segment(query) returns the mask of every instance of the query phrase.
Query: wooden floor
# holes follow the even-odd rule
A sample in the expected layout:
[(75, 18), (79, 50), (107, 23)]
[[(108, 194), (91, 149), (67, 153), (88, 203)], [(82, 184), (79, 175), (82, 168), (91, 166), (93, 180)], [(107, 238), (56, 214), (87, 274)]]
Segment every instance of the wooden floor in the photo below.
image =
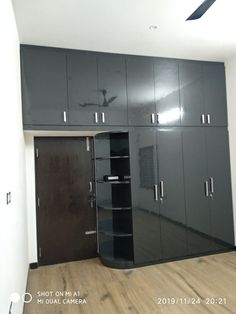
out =
[[(97, 314), (138, 313), (142, 314), (161, 313), (175, 314), (182, 313), (236, 313), (236, 252), (226, 253), (145, 267), (129, 270), (116, 270), (103, 266), (98, 259), (94, 259), (51, 266), (45, 266), (29, 272), (28, 285), (28, 291), (33, 295), (33, 301), (25, 306), (24, 314), (72, 314), (76, 313)], [(221, 298), (225, 298), (226, 304), (207, 304), (209, 298), (214, 298), (221, 303)], [(45, 297), (38, 295), (50, 290), (53, 296)], [(86, 304), (62, 304), (64, 302), (86, 302)], [(57, 293), (67, 291), (67, 296), (57, 297)], [(80, 291), (80, 296), (72, 296), (68, 294)], [(53, 301), (62, 303), (52, 305), (44, 303)], [(158, 304), (174, 302), (180, 304)], [(198, 304), (184, 304), (189, 302)], [(175, 298), (170, 301), (166, 298)]]

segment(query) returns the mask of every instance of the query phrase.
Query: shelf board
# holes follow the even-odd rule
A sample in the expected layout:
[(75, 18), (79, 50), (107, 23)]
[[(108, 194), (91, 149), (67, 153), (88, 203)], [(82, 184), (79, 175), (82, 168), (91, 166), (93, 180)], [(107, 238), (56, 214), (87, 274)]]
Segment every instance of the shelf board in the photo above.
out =
[(97, 183), (112, 184), (130, 184), (130, 180), (118, 181), (108, 181), (100, 180), (96, 180)]
[(127, 159), (130, 157), (127, 155), (123, 155), (125, 156), (120, 155), (122, 156), (108, 156), (100, 157), (96, 157), (96, 160), (103, 160), (118, 159)]
[(126, 206), (128, 207), (122, 206), (123, 207), (119, 206), (115, 206), (111, 204), (105, 204), (101, 205), (98, 205), (98, 209), (105, 210), (117, 211), (121, 210), (119, 211), (126, 210), (130, 210), (133, 208), (130, 206)]
[(129, 260), (127, 257), (127, 259), (123, 257), (115, 257), (111, 255), (101, 255), (100, 253), (100, 257), (104, 260), (105, 260), (109, 262), (118, 263), (128, 263), (133, 264), (134, 262), (134, 260), (129, 258)]
[(127, 233), (116, 231), (101, 229), (100, 228), (99, 232), (104, 234), (108, 236), (117, 237), (131, 237), (134, 235), (131, 233)]

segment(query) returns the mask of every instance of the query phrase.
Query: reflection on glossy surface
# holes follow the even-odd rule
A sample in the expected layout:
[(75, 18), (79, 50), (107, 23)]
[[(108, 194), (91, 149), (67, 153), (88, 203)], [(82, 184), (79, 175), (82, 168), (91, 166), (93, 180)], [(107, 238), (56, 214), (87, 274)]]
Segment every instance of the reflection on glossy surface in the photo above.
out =
[(98, 94), (100, 111), (105, 113), (105, 124), (112, 125), (127, 125), (127, 101), (126, 78), (126, 71), (125, 56), (117, 54), (113, 54), (99, 53), (97, 58), (98, 66)]
[(97, 62), (96, 53), (88, 52), (81, 52), (69, 51), (67, 59), (68, 63), (68, 77), (69, 75), (68, 84), (69, 107), (70, 113), (70, 124), (75, 125), (92, 125), (94, 122), (94, 112), (99, 110), (98, 106), (99, 104), (97, 90), (98, 89), (97, 82)]
[[(163, 128), (141, 127), (130, 130), (130, 143), (132, 190), (133, 218), (134, 244), (134, 256), (136, 264), (203, 253), (232, 247), (232, 218), (230, 218), (230, 208), (227, 216), (222, 214), (222, 206), (216, 206), (215, 216), (211, 216), (208, 200), (205, 196), (203, 183), (206, 177), (206, 149), (203, 128)], [(222, 224), (227, 221), (229, 232), (222, 226), (222, 231), (211, 226), (211, 221), (219, 222), (221, 218)], [(216, 149), (224, 151), (221, 145), (225, 141), (225, 134), (221, 144), (214, 145), (214, 155), (219, 155)], [(158, 188), (158, 200), (155, 201), (153, 186), (156, 183)], [(213, 137), (221, 138), (220, 133), (224, 131), (220, 129), (217, 137), (212, 128)], [(160, 182), (163, 181), (163, 195), (161, 197)], [(214, 175), (224, 178), (224, 176), (218, 172)], [(227, 201), (223, 206), (226, 211)], [(184, 144), (184, 150), (182, 144), (182, 135)]]
[(133, 57), (127, 57), (127, 82), (128, 104), (128, 109), (129, 125), (149, 125), (151, 122), (151, 114), (156, 112), (155, 97), (154, 83), (153, 68), (153, 62), (152, 58), (131, 56)]
[[(229, 154), (228, 139), (228, 132), (226, 128), (218, 127), (210, 128), (205, 130), (207, 139), (208, 167), (208, 175), (213, 181), (213, 191), (212, 196), (210, 199), (210, 204), (212, 215), (212, 232), (215, 237), (230, 244), (230, 245), (234, 245), (234, 231), (232, 201), (231, 189), (230, 166)], [(212, 192), (212, 187), (209, 181), (209, 187)]]
[(155, 58), (154, 64), (155, 84), (155, 95), (157, 108), (157, 112), (159, 115), (158, 123), (168, 125), (180, 125), (181, 117), (180, 105), (179, 84), (179, 74), (178, 61), (174, 60), (159, 58)]
[(158, 121), (159, 119), (159, 124), (170, 124), (172, 122), (178, 121), (182, 118), (183, 114), (183, 110), (181, 108), (177, 107), (163, 112), (159, 114)]
[[(155, 144), (155, 128), (138, 127), (131, 130), (130, 133), (130, 146), (131, 168), (131, 177), (133, 216), (134, 248), (134, 257), (136, 264), (153, 260), (157, 260), (161, 258), (160, 228), (159, 209), (158, 205), (154, 198), (154, 191), (153, 186), (155, 183), (157, 168), (157, 162)], [(146, 157), (148, 160), (144, 161)]]
[(106, 89), (102, 89), (98, 91), (102, 94), (103, 97), (103, 100), (100, 106), (105, 107), (107, 107), (119, 97), (117, 96), (113, 96), (109, 98), (107, 98), (108, 91)]
[(185, 209), (184, 186), (183, 167), (182, 144), (182, 136), (180, 128), (175, 128), (159, 129), (158, 127), (157, 134), (158, 169), (158, 182), (162, 182), (162, 192), (163, 196), (160, 195), (161, 230), (162, 246), (162, 258), (170, 258), (187, 255), (186, 215)]
[(180, 62), (179, 67), (180, 92), (181, 104), (185, 113), (183, 118), (181, 122), (182, 125), (195, 126), (201, 126), (201, 116), (204, 112), (204, 91), (203, 68), (201, 62), (189, 61)]

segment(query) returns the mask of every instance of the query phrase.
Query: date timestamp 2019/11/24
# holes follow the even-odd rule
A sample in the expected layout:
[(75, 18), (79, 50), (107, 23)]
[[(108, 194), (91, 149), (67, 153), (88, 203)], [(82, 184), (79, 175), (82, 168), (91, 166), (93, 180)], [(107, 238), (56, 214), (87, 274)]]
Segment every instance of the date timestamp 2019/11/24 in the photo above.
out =
[(204, 299), (199, 298), (195, 298), (177, 297), (154, 297), (154, 301), (159, 305), (171, 305), (184, 304), (188, 305), (192, 304), (192, 305), (196, 304), (200, 304), (215, 305), (213, 304), (223, 305), (227, 303), (227, 298), (223, 297), (208, 297)]

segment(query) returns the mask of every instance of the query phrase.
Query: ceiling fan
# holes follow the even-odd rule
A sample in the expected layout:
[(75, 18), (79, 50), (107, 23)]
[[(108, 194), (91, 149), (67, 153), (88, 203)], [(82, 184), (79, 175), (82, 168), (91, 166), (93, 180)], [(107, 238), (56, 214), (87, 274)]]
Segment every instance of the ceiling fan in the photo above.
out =
[(186, 21), (193, 20), (195, 20), (201, 18), (206, 12), (213, 4), (216, 0), (206, 0), (186, 19)]

